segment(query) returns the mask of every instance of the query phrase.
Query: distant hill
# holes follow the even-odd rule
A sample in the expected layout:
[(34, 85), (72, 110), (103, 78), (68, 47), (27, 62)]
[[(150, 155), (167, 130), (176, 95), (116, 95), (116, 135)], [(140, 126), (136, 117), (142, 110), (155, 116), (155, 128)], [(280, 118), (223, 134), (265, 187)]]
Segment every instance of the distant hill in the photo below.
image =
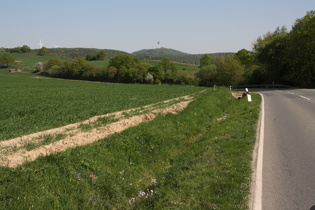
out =
[[(154, 60), (159, 60), (163, 58), (167, 58), (175, 62), (199, 65), (200, 59), (205, 54), (190, 54), (182, 52), (177, 50), (166, 48), (159, 48), (155, 49), (145, 49), (141, 50), (131, 53), (132, 55), (141, 59)], [(56, 55), (60, 57), (63, 57), (72, 59), (78, 57), (84, 57), (88, 54), (95, 54), (103, 49), (90, 48), (48, 48), (48, 55)], [(128, 53), (123, 51), (108, 49), (104, 49), (106, 51), (106, 55), (105, 59), (108, 60), (112, 57), (117, 55), (126, 54), (130, 54)], [(231, 52), (227, 52), (223, 53), (208, 53), (208, 55), (216, 57), (223, 56), (231, 54), (236, 54)], [(37, 50), (33, 50), (36, 52)]]
[(172, 49), (166, 48), (158, 48), (156, 49), (145, 49), (138, 51), (132, 53), (133, 56), (142, 57), (151, 57), (156, 58), (156, 57), (173, 56), (183, 56), (188, 55), (187, 53), (183, 53), (183, 52)]
[[(48, 54), (52, 54), (57, 55), (62, 57), (66, 57), (72, 59), (78, 57), (84, 57), (88, 54), (95, 54), (101, 50), (103, 49), (88, 48), (48, 48)], [(109, 59), (114, 56), (124, 54), (129, 54), (129, 53), (122, 51), (115, 50), (109, 49), (104, 49), (106, 51), (106, 55), (105, 59)], [(37, 51), (39, 50), (34, 50)]]
[[(156, 59), (167, 58), (174, 61), (182, 63), (185, 63), (199, 65), (199, 64), (201, 57), (205, 54), (190, 54), (179, 51), (173, 49), (165, 48), (159, 48), (155, 49), (145, 49), (131, 53), (131, 55), (144, 59)], [(232, 54), (236, 54), (231, 52), (227, 52), (225, 53), (209, 53), (208, 55), (217, 57)]]

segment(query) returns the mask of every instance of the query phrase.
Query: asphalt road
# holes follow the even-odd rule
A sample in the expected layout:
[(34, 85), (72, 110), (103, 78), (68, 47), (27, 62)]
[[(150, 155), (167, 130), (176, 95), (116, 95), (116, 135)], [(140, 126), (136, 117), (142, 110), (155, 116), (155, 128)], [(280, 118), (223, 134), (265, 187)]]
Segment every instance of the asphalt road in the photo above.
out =
[(293, 90), (270, 90), (258, 91), (263, 95), (264, 99), (265, 118), (264, 121), (264, 138), (262, 170), (262, 185), (261, 208), (264, 210), (294, 210), (296, 209), (307, 210), (315, 208), (315, 90), (306, 90), (297, 89)]

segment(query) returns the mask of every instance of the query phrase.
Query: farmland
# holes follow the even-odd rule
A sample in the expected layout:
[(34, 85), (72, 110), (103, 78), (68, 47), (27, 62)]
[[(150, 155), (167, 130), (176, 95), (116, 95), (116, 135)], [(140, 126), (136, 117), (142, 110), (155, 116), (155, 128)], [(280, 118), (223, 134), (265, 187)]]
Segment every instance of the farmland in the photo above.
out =
[(0, 209), (30, 209), (56, 208), (73, 209), (159, 209), (163, 208), (188, 209), (247, 209), (251, 170), (250, 166), (253, 146), (255, 142), (255, 130), (259, 111), (260, 97), (253, 94), (253, 102), (249, 103), (245, 100), (237, 100), (232, 97), (229, 90), (225, 88), (205, 88), (189, 86), (148, 85), (128, 84), (116, 84), (50, 79), (24, 72), (10, 73), (0, 68), (1, 101), (0, 126), (0, 141), (85, 120), (91, 117), (152, 104), (190, 94), (194, 99), (182, 112), (175, 114), (158, 114), (154, 120), (143, 123), (84, 146), (67, 149), (66, 151), (39, 158), (15, 168), (0, 167)]
[(52, 79), (41, 77), (23, 72), (14, 74), (10, 74), (7, 70), (2, 69), (0, 74), (1, 78), (1, 98), (0, 105), (1, 109), (0, 124), (0, 140), (11, 138), (30, 133), (64, 125), (86, 119), (92, 116), (104, 114), (145, 105), (172, 98), (189, 94), (203, 90), (205, 88), (196, 87), (174, 86), (156, 86), (117, 84), (94, 83), (81, 81), (69, 81)]

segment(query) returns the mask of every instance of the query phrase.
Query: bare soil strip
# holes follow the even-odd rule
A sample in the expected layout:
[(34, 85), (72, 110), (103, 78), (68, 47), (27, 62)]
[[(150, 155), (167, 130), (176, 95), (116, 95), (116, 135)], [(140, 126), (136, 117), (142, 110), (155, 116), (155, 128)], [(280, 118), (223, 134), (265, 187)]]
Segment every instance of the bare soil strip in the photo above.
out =
[[(16, 167), (27, 161), (34, 161), (40, 156), (44, 156), (59, 152), (65, 151), (66, 149), (84, 145), (90, 144), (115, 133), (121, 132), (130, 127), (135, 126), (141, 123), (153, 120), (158, 114), (164, 114), (171, 113), (175, 114), (185, 109), (192, 100), (192, 96), (186, 96), (177, 98), (154, 104), (128, 110), (93, 117), (89, 119), (78, 123), (70, 124), (65, 126), (31, 134), (16, 138), (0, 142), (0, 166)], [(98, 119), (105, 117), (112, 117), (118, 121), (99, 127), (94, 127), (86, 131), (82, 131), (79, 127), (80, 125), (89, 124), (97, 121)], [(54, 136), (59, 134), (64, 135), (64, 138), (46, 145), (41, 145), (29, 151), (25, 149), (26, 144), (34, 143), (39, 143), (44, 140), (45, 136), (49, 135)], [(134, 113), (138, 114), (130, 117), (125, 117), (126, 115)]]

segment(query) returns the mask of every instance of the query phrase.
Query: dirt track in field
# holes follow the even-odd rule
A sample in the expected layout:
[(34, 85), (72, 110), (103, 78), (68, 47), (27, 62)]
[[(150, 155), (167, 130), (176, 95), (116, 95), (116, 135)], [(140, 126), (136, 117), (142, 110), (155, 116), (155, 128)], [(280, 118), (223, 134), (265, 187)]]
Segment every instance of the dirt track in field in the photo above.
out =
[[(89, 144), (105, 138), (110, 135), (120, 132), (130, 127), (138, 125), (141, 123), (151, 121), (159, 114), (166, 114), (170, 113), (175, 114), (182, 111), (193, 99), (191, 95), (164, 101), (162, 103), (158, 103), (136, 108), (104, 115), (92, 117), (87, 120), (57, 128), (35, 133), (12, 139), (0, 142), (0, 166), (6, 166), (14, 168), (22, 164), (27, 161), (33, 161), (40, 157), (64, 151), (70, 148)], [(115, 122), (100, 126), (94, 123), (103, 118), (110, 118)], [(44, 143), (46, 138), (55, 139), (48, 143)], [(81, 128), (88, 125), (89, 129), (81, 129)], [(27, 147), (31, 145), (33, 147)]]

